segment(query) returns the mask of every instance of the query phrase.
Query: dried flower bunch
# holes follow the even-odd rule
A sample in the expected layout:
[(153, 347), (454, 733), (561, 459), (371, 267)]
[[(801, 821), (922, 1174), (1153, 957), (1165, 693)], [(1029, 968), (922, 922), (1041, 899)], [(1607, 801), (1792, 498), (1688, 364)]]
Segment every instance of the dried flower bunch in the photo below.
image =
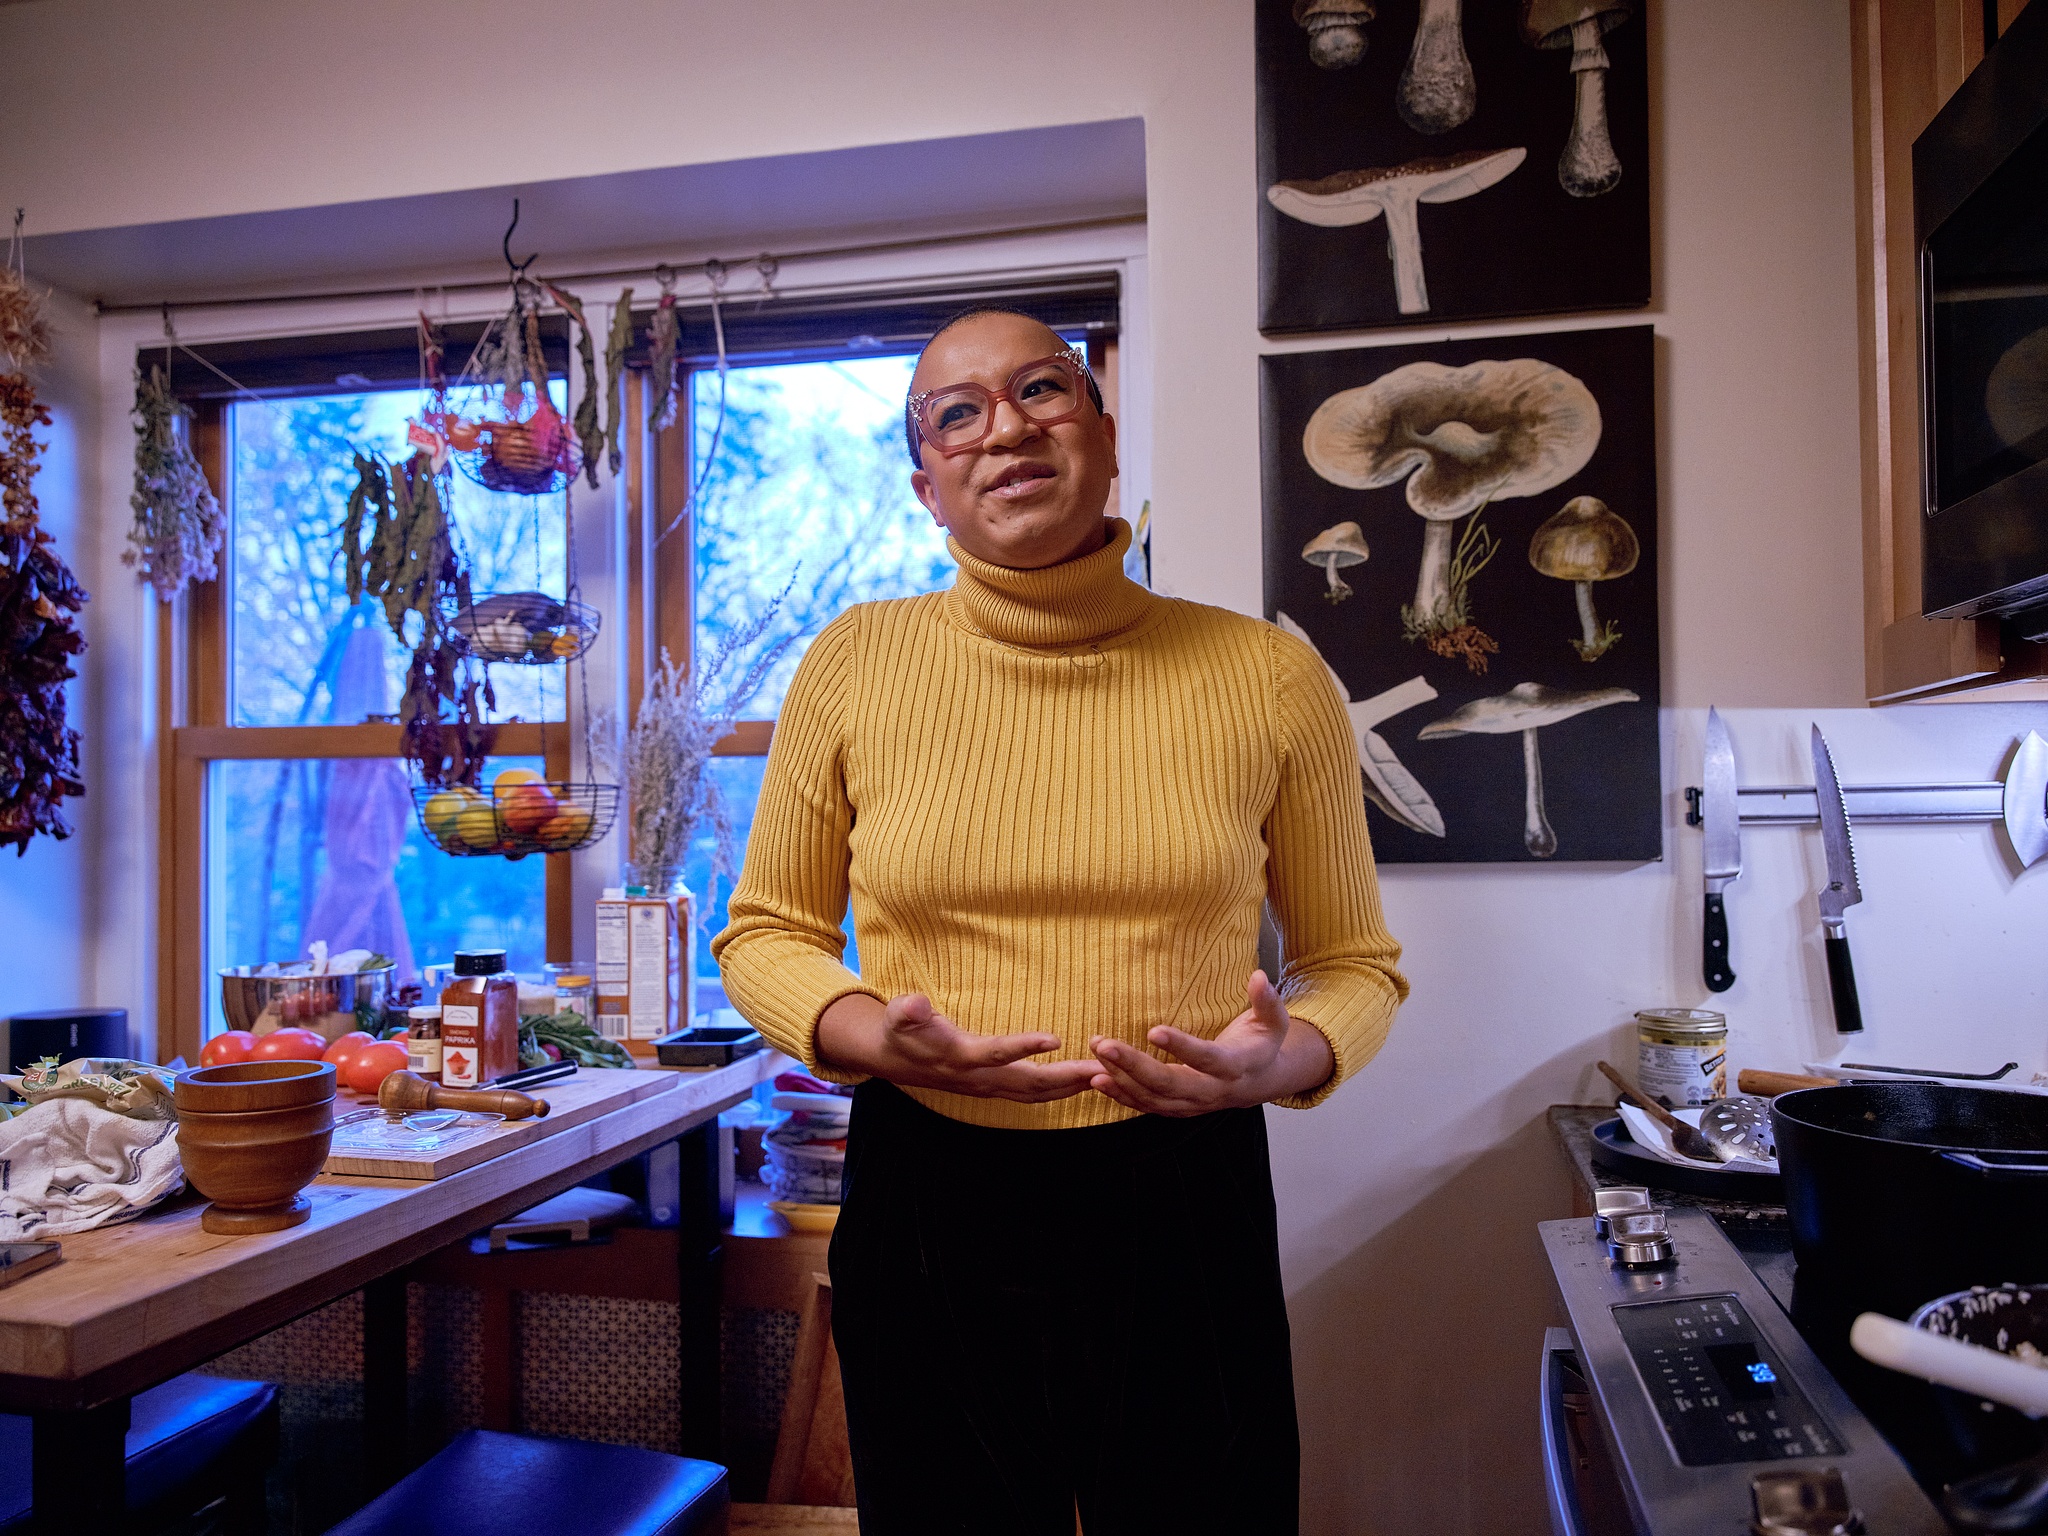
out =
[(784, 603), (787, 587), (750, 624), (728, 635), (699, 670), (678, 668), (664, 647), (659, 667), (650, 681), (625, 748), (623, 777), (630, 803), (629, 850), (651, 893), (671, 890), (699, 826), (708, 819), (716, 836), (713, 876), (736, 873), (736, 848), (729, 812), (707, 767), (715, 744), (732, 730), (736, 718), (753, 699), (795, 636), (786, 636), (762, 648), (734, 679), (726, 679), (739, 657), (760, 642)]
[(20, 275), (0, 266), (0, 345), (18, 371), (0, 374), (0, 847), (12, 843), (20, 855), (37, 832), (61, 839), (71, 835), (60, 801), (85, 793), (79, 770), (79, 733), (68, 726), (64, 683), (76, 674), (70, 660), (86, 649), (75, 620), (87, 598), (40, 526), (33, 486), (41, 451), (32, 428), (52, 422), (24, 370), (47, 353), (49, 336)]
[(167, 602), (177, 596), (189, 582), (211, 580), (217, 575), (215, 556), (225, 538), (225, 516), (187, 442), (185, 427), (193, 414), (172, 392), (164, 368), (152, 366), (147, 376), (138, 378), (135, 408), (137, 444), (132, 506), (136, 518), (128, 536), (131, 547), (121, 557)]

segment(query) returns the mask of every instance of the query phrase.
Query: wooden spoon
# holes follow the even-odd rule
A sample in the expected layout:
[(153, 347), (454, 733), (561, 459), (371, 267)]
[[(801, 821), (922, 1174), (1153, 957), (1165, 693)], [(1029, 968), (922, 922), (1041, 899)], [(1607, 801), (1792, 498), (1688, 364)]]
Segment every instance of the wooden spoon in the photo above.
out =
[(1737, 1087), (1741, 1093), (1761, 1097), (1773, 1097), (1782, 1093), (1810, 1088), (1837, 1086), (1841, 1080), (1830, 1077), (1776, 1072), (1754, 1069), (1742, 1069), (1737, 1076)]
[(1605, 1060), (1596, 1062), (1597, 1067), (1627, 1097), (1648, 1113), (1671, 1133), (1674, 1147), (1682, 1155), (1693, 1160), (1720, 1165), (1723, 1161), (1710, 1140), (1697, 1128), (1679, 1119), (1660, 1103), (1645, 1093)]

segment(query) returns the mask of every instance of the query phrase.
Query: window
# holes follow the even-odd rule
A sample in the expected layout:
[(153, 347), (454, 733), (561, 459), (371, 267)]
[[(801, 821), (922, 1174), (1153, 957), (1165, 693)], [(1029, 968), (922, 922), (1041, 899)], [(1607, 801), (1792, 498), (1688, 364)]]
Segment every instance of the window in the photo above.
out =
[[(221, 493), (230, 528), (219, 582), (193, 588), (173, 610), (162, 610), (163, 698), (172, 745), (162, 799), (167, 846), (162, 975), (165, 1053), (194, 1054), (204, 1037), (224, 1027), (215, 973), (228, 966), (301, 958), (314, 940), (392, 955), (403, 982), (460, 947), (504, 947), (515, 970), (538, 971), (553, 946), (566, 959), (567, 875), (559, 859), (455, 858), (433, 847), (419, 829), (395, 721), (409, 653), (375, 601), (350, 604), (336, 550), (359, 450), (403, 457), (406, 421), (426, 398), (416, 389), (374, 389), (351, 377), (352, 389), (294, 392), (275, 399), (201, 401), (194, 448)], [(455, 473), (449, 515), (475, 590), (565, 590), (565, 499), (492, 493)], [(568, 762), (564, 667), (494, 666), (488, 674), (495, 701), (486, 713), (502, 724), (488, 774), (520, 766), (560, 776)], [(305, 371), (333, 380), (317, 355)]]

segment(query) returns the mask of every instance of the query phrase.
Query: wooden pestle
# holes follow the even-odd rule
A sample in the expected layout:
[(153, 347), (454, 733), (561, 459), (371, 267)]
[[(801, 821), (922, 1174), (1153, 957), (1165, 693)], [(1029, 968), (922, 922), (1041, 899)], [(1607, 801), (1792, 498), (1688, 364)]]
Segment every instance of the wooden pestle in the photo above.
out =
[(1763, 1097), (1774, 1097), (1779, 1094), (1802, 1089), (1837, 1086), (1839, 1080), (1829, 1077), (1775, 1072), (1755, 1069), (1742, 1069), (1737, 1076), (1737, 1087), (1740, 1093)]
[(508, 1120), (547, 1116), (551, 1107), (547, 1100), (509, 1089), (462, 1089), (433, 1084), (409, 1070), (396, 1070), (385, 1078), (378, 1092), (378, 1105), (387, 1112), (404, 1113), (433, 1109), (442, 1109), (501, 1114)]

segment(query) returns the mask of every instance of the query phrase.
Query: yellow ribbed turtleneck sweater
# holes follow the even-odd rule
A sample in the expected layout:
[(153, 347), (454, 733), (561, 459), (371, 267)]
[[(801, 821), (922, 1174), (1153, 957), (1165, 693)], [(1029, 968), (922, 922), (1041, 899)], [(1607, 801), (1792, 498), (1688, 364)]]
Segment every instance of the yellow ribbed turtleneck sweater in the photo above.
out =
[[(1115, 519), (1106, 548), (1056, 567), (1025, 571), (987, 565), (948, 542), (961, 574), (947, 591), (852, 607), (820, 633), (801, 662), (778, 721), (729, 925), (711, 945), (734, 1006), (774, 1044), (826, 1077), (814, 1049), (818, 1016), (842, 995), (923, 993), (963, 1030), (988, 1036), (1042, 1030), (1061, 1038), (1060, 1058), (1079, 1058), (1097, 1033), (1146, 1049), (1145, 1032), (1162, 1023), (1211, 1037), (1240, 1013), (1256, 954), (1262, 900), (1270, 899), (1285, 942), (1281, 994), (1290, 1012), (1329, 1038), (1337, 1069), (1324, 1087), (1289, 1104), (1314, 1104), (1378, 1050), (1406, 988), (1382, 918), (1353, 735), (1324, 667), (1311, 649), (1264, 621), (1151, 593), (1122, 574), (1131, 530)], [(1036, 1106), (911, 1088), (927, 1106), (959, 1120), (994, 1127), (1061, 1128), (1117, 1121), (1134, 1113), (1095, 1091)], [(849, 893), (863, 973), (840, 964)]]

